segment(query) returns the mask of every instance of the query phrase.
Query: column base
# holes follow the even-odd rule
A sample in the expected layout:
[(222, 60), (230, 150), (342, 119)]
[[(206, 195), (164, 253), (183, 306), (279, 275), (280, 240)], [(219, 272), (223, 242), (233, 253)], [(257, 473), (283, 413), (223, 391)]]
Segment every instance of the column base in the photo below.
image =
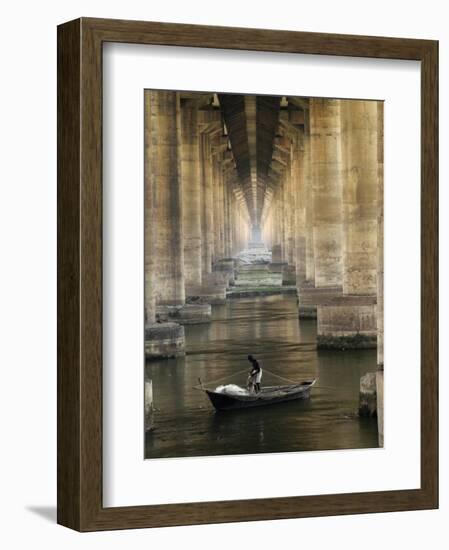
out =
[(196, 287), (190, 287), (186, 288), (186, 304), (220, 305), (225, 304), (226, 302), (226, 285), (203, 285)]
[(170, 321), (178, 323), (182, 325), (207, 323), (211, 322), (211, 308), (210, 304), (196, 303), (188, 303), (181, 306), (158, 305), (156, 308), (156, 315), (159, 321), (166, 322), (170, 322)]
[(145, 327), (145, 358), (150, 359), (171, 358), (185, 355), (185, 336), (184, 327), (176, 323), (170, 322), (165, 323), (154, 323), (150, 324)]
[(376, 378), (377, 372), (369, 373), (360, 378), (360, 390), (359, 411), (359, 415), (363, 417), (377, 417), (377, 399)]
[(283, 268), (282, 275), (282, 284), (285, 286), (296, 286), (296, 267), (293, 265), (287, 265)]
[(233, 282), (234, 276), (234, 270), (232, 273), (228, 270), (224, 269), (223, 270), (214, 270), (210, 273), (203, 275), (202, 285), (209, 286), (224, 286), (227, 288), (231, 283), (231, 279)]
[(309, 305), (304, 305), (298, 304), (298, 317), (301, 319), (316, 319), (317, 317), (317, 306)]
[(375, 297), (342, 296), (334, 299), (334, 305), (318, 305), (317, 310), (317, 348), (322, 349), (335, 349), (339, 350), (356, 349), (375, 349), (377, 345), (377, 315), (375, 301)]
[(324, 335), (317, 335), (317, 348), (325, 350), (340, 350), (342, 351), (354, 349), (377, 349), (377, 335), (356, 333), (357, 334), (343, 335), (332, 335), (328, 334)]
[(282, 287), (282, 272), (275, 272), (270, 270), (267, 264), (247, 264), (239, 267), (236, 274), (235, 287), (247, 287), (251, 288), (264, 287)]
[(380, 447), (384, 447), (384, 440), (383, 409), (384, 404), (383, 395), (383, 385), (384, 377), (383, 364), (381, 367), (379, 364), (376, 374), (376, 382), (377, 404), (377, 411), (378, 433), (378, 442)]
[(213, 267), (213, 271), (212, 275), (215, 275), (216, 281), (222, 283), (224, 283), (228, 286), (233, 286), (235, 281), (235, 273), (234, 271), (235, 263), (234, 259), (230, 258), (224, 258), (216, 262)]

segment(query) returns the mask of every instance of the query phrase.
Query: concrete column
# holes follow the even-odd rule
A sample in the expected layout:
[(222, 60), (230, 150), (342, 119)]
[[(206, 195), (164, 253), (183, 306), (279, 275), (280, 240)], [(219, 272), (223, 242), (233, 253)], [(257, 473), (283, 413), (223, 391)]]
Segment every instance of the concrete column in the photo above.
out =
[(213, 264), (220, 258), (220, 220), (221, 212), (220, 187), (221, 171), (220, 162), (216, 155), (214, 154), (212, 164), (212, 176), (213, 218), (214, 223), (213, 230), (213, 254), (212, 258)]
[(155, 123), (152, 127), (153, 144), (152, 167), (155, 190), (155, 201), (152, 220), (157, 226), (157, 239), (155, 253), (157, 260), (157, 276), (156, 299), (158, 304), (171, 305), (183, 305), (185, 301), (182, 196), (181, 136), (180, 101), (177, 92), (153, 92), (151, 113)]
[(184, 354), (185, 343), (184, 328), (176, 323), (155, 323), (155, 304), (165, 303), (182, 306), (185, 300), (183, 270), (182, 211), (181, 180), (181, 143), (179, 97), (176, 92), (145, 91), (145, 293), (146, 297), (145, 352), (147, 358), (173, 357)]
[(315, 259), (314, 250), (313, 227), (314, 223), (313, 204), (313, 189), (311, 169), (311, 145), (309, 115), (309, 108), (304, 113), (305, 122), (303, 140), (303, 174), (305, 193), (304, 199), (305, 201), (305, 233), (306, 241), (305, 245), (306, 249), (306, 282), (308, 286), (315, 287)]
[(378, 145), (377, 102), (373, 101), (341, 101), (343, 148), (344, 181), (343, 190), (343, 294), (358, 295), (375, 294), (377, 290), (377, 227), (378, 155)]
[(200, 162), (201, 172), (200, 170), (202, 193), (202, 212), (201, 221), (202, 243), (202, 272), (205, 274), (212, 272), (213, 240), (213, 188), (212, 165), (212, 160), (210, 148), (210, 140), (208, 134), (204, 133), (200, 136)]
[(156, 286), (156, 260), (154, 252), (155, 251), (157, 230), (156, 224), (150, 222), (153, 214), (154, 194), (154, 189), (152, 172), (151, 145), (151, 125), (150, 118), (151, 96), (150, 92), (145, 92), (144, 99), (145, 120), (144, 135), (144, 209), (144, 266), (145, 288), (145, 325), (155, 323), (156, 315), (156, 300), (155, 296)]
[(322, 308), (321, 315), (319, 310), (319, 321), (318, 338), (321, 347), (352, 348), (375, 348), (377, 343), (377, 322), (376, 303), (377, 281), (377, 213), (378, 173), (378, 136), (377, 101), (346, 100), (341, 102), (343, 174), (343, 292), (339, 302)]
[(198, 116), (198, 106), (196, 100), (186, 99), (181, 99), (182, 140), (183, 153), (182, 158), (183, 225), (184, 231), (184, 274), (186, 287), (193, 284), (201, 284), (202, 276), (202, 241), (201, 222), (202, 192), (200, 174), (200, 166)]
[(341, 287), (342, 281), (342, 166), (340, 111), (340, 101), (327, 99), (310, 99), (311, 170), (312, 174), (313, 204), (313, 212), (314, 224), (313, 229), (315, 272), (315, 284), (316, 288)]
[(377, 142), (378, 180), (377, 209), (377, 328), (378, 334), (377, 359), (378, 367), (383, 370), (384, 360), (384, 170), (383, 127), (384, 107), (383, 102), (377, 102), (377, 110), (378, 132)]
[(378, 131), (377, 147), (378, 157), (378, 176), (379, 184), (377, 202), (377, 218), (378, 224), (377, 228), (378, 250), (377, 293), (377, 359), (378, 367), (376, 380), (377, 392), (377, 412), (378, 426), (379, 444), (382, 448), (384, 444), (384, 413), (383, 409), (384, 405), (383, 393), (384, 379), (384, 213), (384, 162), (383, 139), (383, 120), (384, 106), (383, 102), (377, 102)]
[(295, 199), (295, 240), (296, 252), (295, 256), (296, 262), (296, 283), (298, 295), (306, 280), (306, 193), (304, 177), (304, 149), (303, 145), (304, 131), (300, 129), (294, 139), (294, 148), (292, 158), (292, 178), (294, 182), (293, 188)]
[(284, 197), (285, 211), (286, 233), (286, 259), (287, 265), (283, 271), (283, 285), (294, 286), (296, 285), (296, 233), (295, 229), (296, 215), (296, 197), (294, 177), (293, 173), (292, 158), (293, 154), (292, 145), (290, 139), (285, 139), (284, 142), (290, 153), (288, 157), (285, 172), (285, 184)]

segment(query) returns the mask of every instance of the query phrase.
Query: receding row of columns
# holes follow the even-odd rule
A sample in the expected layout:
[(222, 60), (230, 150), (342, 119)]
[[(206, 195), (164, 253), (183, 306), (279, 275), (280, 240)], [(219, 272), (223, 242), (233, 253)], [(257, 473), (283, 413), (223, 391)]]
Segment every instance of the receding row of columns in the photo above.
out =
[(147, 357), (175, 356), (184, 353), (184, 324), (211, 321), (211, 304), (224, 302), (230, 274), (225, 261), (246, 247), (250, 232), (249, 216), (243, 196), (234, 180), (235, 173), (219, 113), (200, 97), (183, 97), (177, 92), (145, 91), (145, 344)]
[(310, 99), (305, 107), (303, 125), (291, 124), (287, 111), (281, 121), (283, 151), (290, 150), (276, 169), (281, 170), (273, 187), (272, 198), (263, 215), (263, 238), (279, 256), (277, 260), (295, 269), (300, 317), (317, 317), (319, 347), (344, 349), (376, 347), (379, 333), (379, 363), (383, 362), (382, 354), (383, 328), (382, 315), (383, 293), (382, 209), (383, 169), (382, 151), (383, 131), (383, 103), (374, 101)]

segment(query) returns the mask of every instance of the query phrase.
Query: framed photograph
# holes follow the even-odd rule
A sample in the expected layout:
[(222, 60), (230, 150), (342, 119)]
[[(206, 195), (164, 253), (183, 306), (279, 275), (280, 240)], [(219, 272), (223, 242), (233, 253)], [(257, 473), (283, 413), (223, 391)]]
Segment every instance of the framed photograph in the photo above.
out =
[(87, 531), (425, 509), (438, 507), (438, 196), (438, 43), (434, 41), (82, 18), (58, 26), (58, 523), (80, 531)]

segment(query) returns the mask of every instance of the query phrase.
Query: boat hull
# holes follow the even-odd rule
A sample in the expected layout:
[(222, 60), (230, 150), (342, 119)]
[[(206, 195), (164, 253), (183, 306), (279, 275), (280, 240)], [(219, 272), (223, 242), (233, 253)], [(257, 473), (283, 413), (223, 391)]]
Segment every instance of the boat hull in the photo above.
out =
[(278, 403), (309, 398), (311, 389), (315, 382), (314, 381), (294, 386), (289, 386), (279, 387), (275, 390), (263, 389), (260, 393), (252, 395), (232, 395), (224, 393), (216, 392), (209, 390), (205, 390), (212, 404), (216, 410), (223, 411), (273, 405)]

